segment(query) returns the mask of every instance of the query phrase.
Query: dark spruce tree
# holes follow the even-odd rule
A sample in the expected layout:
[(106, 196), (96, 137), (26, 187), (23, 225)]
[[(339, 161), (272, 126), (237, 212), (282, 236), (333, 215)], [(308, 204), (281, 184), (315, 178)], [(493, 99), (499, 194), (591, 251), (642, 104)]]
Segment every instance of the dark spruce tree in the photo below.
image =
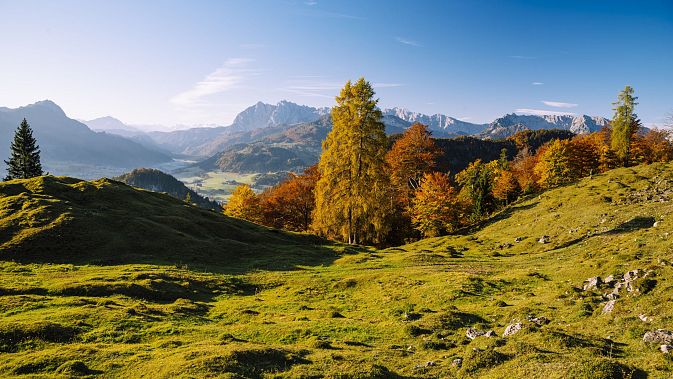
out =
[(5, 180), (20, 179), (25, 179), (43, 175), (40, 159), (40, 151), (36, 141), (32, 134), (32, 131), (25, 117), (17, 129), (15, 133), (14, 139), (11, 145), (11, 155), (8, 161), (4, 161), (8, 166), (8, 174)]

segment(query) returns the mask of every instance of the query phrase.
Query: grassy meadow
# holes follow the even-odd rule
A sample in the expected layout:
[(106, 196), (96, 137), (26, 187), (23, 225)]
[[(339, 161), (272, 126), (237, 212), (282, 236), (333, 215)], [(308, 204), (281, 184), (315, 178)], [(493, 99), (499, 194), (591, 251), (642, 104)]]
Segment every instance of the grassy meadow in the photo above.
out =
[[(46, 177), (0, 184), (0, 375), (7, 377), (56, 377), (395, 378), (670, 378), (673, 374), (673, 359), (642, 339), (647, 331), (673, 328), (673, 219), (673, 164), (656, 164), (610, 171), (515, 203), (482, 224), (452, 236), (427, 239), (411, 244), (382, 250), (331, 243), (314, 237), (268, 229), (190, 206), (168, 196), (134, 189), (110, 180), (85, 182), (74, 179)], [(642, 270), (632, 292), (622, 291), (611, 312), (603, 313), (610, 287), (583, 290), (586, 278), (620, 276), (635, 269)], [(466, 337), (467, 328), (495, 332), (496, 336)], [(522, 323), (518, 333), (502, 337), (507, 326)]]

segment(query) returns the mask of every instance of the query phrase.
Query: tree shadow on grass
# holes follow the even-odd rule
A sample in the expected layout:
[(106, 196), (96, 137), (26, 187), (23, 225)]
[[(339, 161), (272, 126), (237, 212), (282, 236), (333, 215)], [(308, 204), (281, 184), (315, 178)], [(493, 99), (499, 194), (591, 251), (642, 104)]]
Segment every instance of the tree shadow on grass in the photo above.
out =
[(654, 226), (656, 219), (650, 216), (638, 216), (623, 223), (610, 230), (604, 232), (586, 235), (574, 239), (554, 247), (554, 250), (566, 248), (575, 245), (593, 237), (612, 235), (617, 235), (650, 228)]
[(534, 208), (540, 202), (536, 202), (526, 205), (512, 205), (506, 208), (500, 212), (491, 217), (487, 219), (468, 226), (460, 229), (454, 234), (463, 235), (468, 235), (476, 232), (500, 221), (510, 218), (514, 213)]

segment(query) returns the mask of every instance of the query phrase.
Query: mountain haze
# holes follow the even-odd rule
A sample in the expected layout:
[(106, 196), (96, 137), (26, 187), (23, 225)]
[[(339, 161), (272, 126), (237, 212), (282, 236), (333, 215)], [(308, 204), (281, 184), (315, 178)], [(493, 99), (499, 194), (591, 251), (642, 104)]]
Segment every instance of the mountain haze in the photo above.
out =
[(46, 100), (15, 109), (0, 108), (0, 141), (6, 141), (0, 144), (0, 156), (4, 157), (8, 156), (10, 142), (17, 127), (23, 118), (26, 118), (32, 129), (40, 147), (43, 164), (49, 171), (59, 165), (94, 165), (121, 168), (129, 168), (159, 164), (171, 161), (171, 157), (166, 154), (146, 148), (138, 143), (117, 135), (93, 131), (84, 124), (68, 117), (62, 109), (52, 101)]

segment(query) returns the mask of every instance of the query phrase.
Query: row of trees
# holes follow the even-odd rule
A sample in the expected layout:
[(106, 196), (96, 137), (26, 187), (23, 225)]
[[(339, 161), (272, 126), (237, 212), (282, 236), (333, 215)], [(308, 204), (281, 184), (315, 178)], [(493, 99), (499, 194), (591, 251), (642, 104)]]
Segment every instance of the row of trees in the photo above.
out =
[(245, 185), (237, 188), (224, 210), (226, 214), (271, 226), (296, 231), (312, 231), (327, 237), (351, 243), (395, 244), (418, 238), (450, 233), (461, 227), (480, 220), (520, 197), (622, 166), (673, 160), (673, 146), (666, 131), (656, 130), (644, 132), (635, 113), (636, 98), (631, 87), (626, 87), (619, 95), (611, 128), (567, 139), (554, 139), (536, 150), (526, 142), (526, 135), (511, 136), (518, 150), (514, 159), (510, 161), (504, 148), (498, 161), (484, 162), (478, 159), (453, 176), (437, 170), (437, 159), (441, 154), (425, 125), (414, 124), (389, 148), (372, 86), (363, 79), (354, 83), (348, 82), (336, 99), (337, 103), (332, 110), (333, 128), (323, 144), (323, 151), (319, 164), (258, 195)]

